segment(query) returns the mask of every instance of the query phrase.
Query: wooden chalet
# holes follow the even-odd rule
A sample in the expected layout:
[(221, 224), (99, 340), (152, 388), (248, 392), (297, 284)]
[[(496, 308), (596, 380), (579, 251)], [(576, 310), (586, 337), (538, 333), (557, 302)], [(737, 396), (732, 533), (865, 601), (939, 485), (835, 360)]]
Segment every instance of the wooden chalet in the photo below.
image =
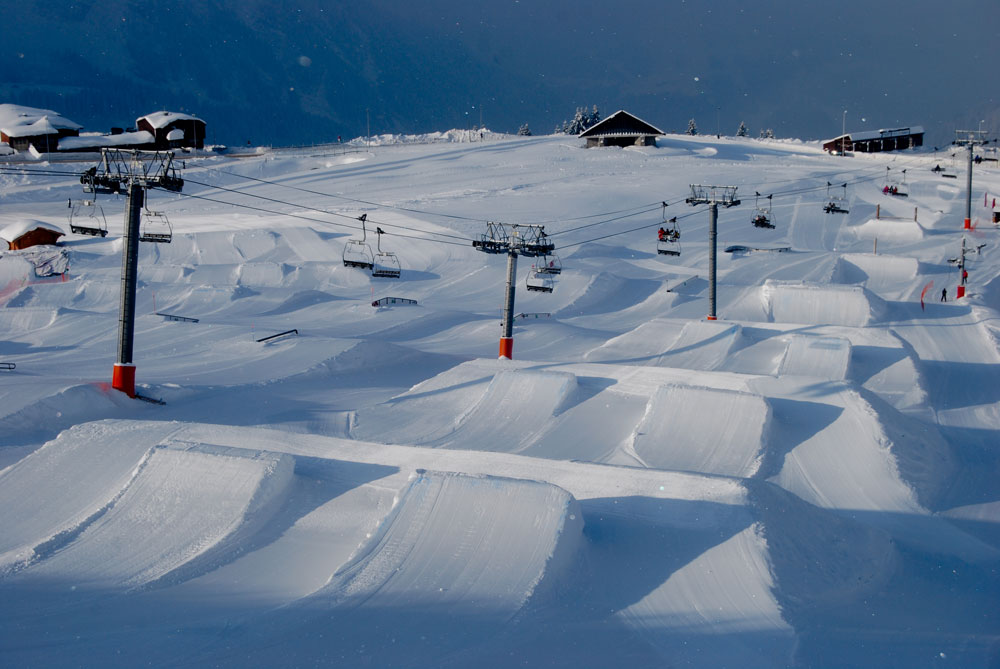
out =
[(882, 152), (903, 150), (918, 147), (923, 145), (924, 130), (922, 126), (909, 127), (852, 133), (848, 133), (823, 142), (823, 149), (834, 154), (850, 152)]
[(655, 145), (655, 138), (666, 134), (652, 125), (623, 110), (619, 110), (581, 133), (578, 136), (587, 140), (586, 147), (609, 146), (648, 146)]
[(77, 136), (82, 126), (61, 116), (55, 111), (10, 104), (0, 104), (0, 141), (17, 151), (28, 151), (30, 147), (41, 153), (53, 152), (58, 150), (60, 139)]
[(206, 123), (202, 120), (188, 114), (165, 111), (158, 111), (140, 118), (136, 120), (136, 130), (149, 132), (154, 138), (154, 145), (155, 149), (194, 148), (203, 149), (206, 130)]
[(0, 230), (0, 239), (8, 243), (8, 250), (18, 250), (40, 245), (55, 245), (60, 237), (64, 235), (63, 231), (54, 225), (31, 219), (21, 219), (7, 226)]

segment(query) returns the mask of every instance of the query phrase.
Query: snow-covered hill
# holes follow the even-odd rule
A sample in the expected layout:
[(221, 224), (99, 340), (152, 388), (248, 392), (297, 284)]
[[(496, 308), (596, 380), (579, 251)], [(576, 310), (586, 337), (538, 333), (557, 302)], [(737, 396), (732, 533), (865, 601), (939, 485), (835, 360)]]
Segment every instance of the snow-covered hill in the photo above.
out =
[[(151, 192), (149, 208), (167, 213), (174, 232), (170, 244), (141, 244), (134, 358), (140, 392), (166, 404), (134, 401), (108, 387), (116, 352), (124, 200), (101, 196), (111, 233), (104, 239), (67, 234), (68, 273), (41, 278), (27, 252), (0, 253), (0, 360), (17, 366), (0, 372), (0, 652), (4, 665), (439, 666), (995, 666), (1000, 659), (1000, 392), (999, 250), (983, 195), (1000, 193), (1000, 171), (977, 166), (973, 198), (977, 229), (963, 233), (964, 197), (957, 185), (930, 171), (940, 156), (915, 153), (829, 158), (815, 144), (666, 136), (654, 147), (585, 149), (574, 139), (496, 137), (472, 144), (443, 132), (438, 142), (385, 141), (372, 152), (333, 155), (305, 150), (188, 159), (183, 194)], [(506, 259), (473, 249), (488, 221), (544, 224), (563, 266), (551, 294), (524, 290), (532, 259), (520, 259), (513, 360), (497, 359)], [(0, 173), (0, 220), (31, 218), (68, 227), (66, 200), (82, 196), (77, 179), (33, 173), (67, 168), (40, 163), (28, 175)], [(683, 204), (692, 183), (737, 185), (744, 205), (719, 211), (718, 321), (708, 321), (708, 212)], [(394, 252), (403, 268), (399, 279), (376, 278), (341, 261), (347, 240), (361, 239), (360, 214), (374, 252)], [(682, 231), (680, 257), (656, 253), (663, 201)], [(773, 195), (773, 231), (750, 226), (754, 191)], [(907, 169), (908, 199), (882, 194), (886, 168)], [(847, 214), (826, 214), (827, 183), (848, 183)], [(955, 301), (962, 235), (970, 248), (968, 296)], [(416, 301), (372, 306), (382, 296)]]

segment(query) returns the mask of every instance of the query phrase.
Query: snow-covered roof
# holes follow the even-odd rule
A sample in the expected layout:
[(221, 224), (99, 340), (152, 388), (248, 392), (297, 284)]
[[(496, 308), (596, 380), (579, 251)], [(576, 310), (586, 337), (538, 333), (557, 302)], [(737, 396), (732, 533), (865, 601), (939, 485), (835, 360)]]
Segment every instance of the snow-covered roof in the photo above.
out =
[(57, 133), (59, 129), (80, 130), (82, 126), (62, 116), (55, 111), (10, 104), (0, 104), (0, 131), (11, 137), (23, 137)]
[(640, 119), (627, 111), (620, 110), (579, 134), (578, 137), (621, 136), (648, 135), (664, 135), (663, 131)]
[(137, 126), (140, 120), (145, 120), (155, 129), (159, 129), (165, 127), (171, 123), (178, 120), (191, 120), (205, 122), (194, 116), (182, 113), (165, 111), (159, 111), (147, 115), (136, 120)]
[(827, 141), (827, 142), (836, 141), (845, 138), (852, 141), (865, 141), (875, 139), (896, 137), (922, 134), (925, 132), (922, 126), (907, 127), (856, 132), (851, 132), (838, 136)]
[(156, 141), (153, 135), (147, 131), (138, 131), (111, 135), (83, 135), (76, 137), (68, 137), (60, 140), (59, 145), (60, 150), (73, 150), (89, 148), (96, 148), (130, 145), (152, 144)]
[(58, 233), (60, 236), (65, 234), (59, 227), (45, 222), (32, 219), (20, 219), (0, 230), (0, 238), (8, 242), (12, 242), (21, 237), (28, 232), (37, 229), (46, 229)]

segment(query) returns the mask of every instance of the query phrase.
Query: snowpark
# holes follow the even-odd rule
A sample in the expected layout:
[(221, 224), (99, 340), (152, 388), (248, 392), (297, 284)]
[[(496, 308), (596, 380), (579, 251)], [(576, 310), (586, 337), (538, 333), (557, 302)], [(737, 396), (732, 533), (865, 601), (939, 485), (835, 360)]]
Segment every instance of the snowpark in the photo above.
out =
[[(4, 666), (176, 666), (569, 667), (1000, 666), (1000, 319), (1000, 236), (985, 205), (1000, 191), (1000, 171), (985, 164), (974, 169), (972, 230), (963, 230), (965, 184), (931, 172), (942, 156), (927, 152), (828, 157), (817, 143), (667, 135), (651, 147), (585, 149), (576, 137), (500, 137), (467, 144), (442, 135), (432, 143), (386, 137), (358, 152), (311, 149), (186, 158), (184, 192), (149, 191), (147, 207), (168, 215), (173, 239), (140, 247), (135, 336), (136, 379), (141, 393), (165, 404), (142, 403), (110, 388), (117, 338), (124, 198), (101, 196), (108, 236), (69, 235), (67, 200), (82, 198), (79, 179), (42, 172), (84, 171), (91, 163), (9, 164), (0, 175), (0, 220), (36, 219), (63, 227), (63, 262), (23, 250), (0, 254), (0, 360), (17, 366), (0, 372), (0, 657)], [(517, 277), (513, 359), (496, 359), (507, 258), (475, 250), (488, 221), (544, 225), (563, 267), (551, 293), (524, 290), (533, 268), (522, 258)], [(708, 211), (684, 204), (692, 184), (734, 184), (744, 204), (719, 211), (718, 320), (708, 321)], [(345, 243), (362, 239), (361, 215), (367, 215), (365, 244), (398, 257), (400, 277), (379, 278), (342, 262)], [(681, 255), (657, 254), (656, 229), (676, 215)], [(751, 226), (754, 193), (772, 194), (773, 230)], [(883, 194), (887, 168), (907, 174), (908, 198)], [(969, 252), (967, 295), (956, 297), (963, 235)], [(846, 214), (823, 211), (843, 183)], [(386, 296), (414, 301), (372, 306)]]

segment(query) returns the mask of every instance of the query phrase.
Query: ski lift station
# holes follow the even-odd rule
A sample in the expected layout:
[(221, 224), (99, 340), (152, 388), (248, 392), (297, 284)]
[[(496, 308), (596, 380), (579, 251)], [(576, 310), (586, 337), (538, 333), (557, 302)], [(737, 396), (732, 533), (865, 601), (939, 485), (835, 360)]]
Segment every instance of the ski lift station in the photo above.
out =
[(922, 126), (907, 127), (869, 131), (846, 133), (824, 142), (823, 149), (832, 154), (838, 154), (852, 152), (883, 152), (904, 150), (918, 147), (923, 145), (924, 130)]

